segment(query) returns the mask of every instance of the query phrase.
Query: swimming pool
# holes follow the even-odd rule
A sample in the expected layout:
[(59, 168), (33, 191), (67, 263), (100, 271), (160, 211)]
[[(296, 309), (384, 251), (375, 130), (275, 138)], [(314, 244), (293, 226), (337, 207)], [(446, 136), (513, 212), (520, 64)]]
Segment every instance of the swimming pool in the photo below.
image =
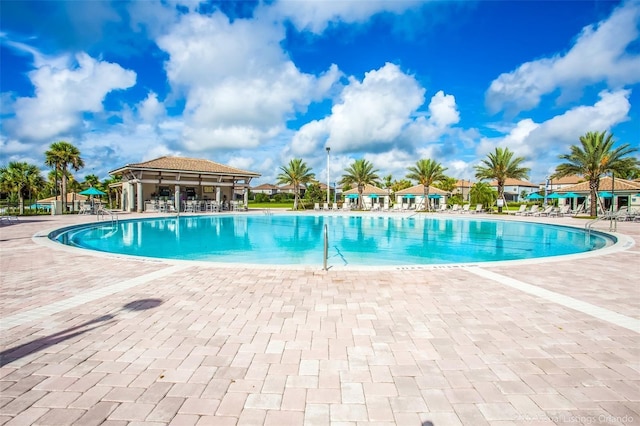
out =
[(299, 215), (236, 215), (190, 216), (126, 220), (116, 224), (102, 223), (69, 228), (49, 235), (51, 239), (66, 245), (105, 252), (145, 257), (235, 263), (292, 265), (321, 265), (323, 261), (323, 228), (327, 223), (329, 245), (328, 262), (329, 266), (370, 265), (388, 266), (399, 265), (425, 265), (527, 259), (581, 253), (602, 248), (614, 242), (600, 233), (588, 233), (576, 228), (526, 222), (426, 216), (406, 217), (393, 216)]

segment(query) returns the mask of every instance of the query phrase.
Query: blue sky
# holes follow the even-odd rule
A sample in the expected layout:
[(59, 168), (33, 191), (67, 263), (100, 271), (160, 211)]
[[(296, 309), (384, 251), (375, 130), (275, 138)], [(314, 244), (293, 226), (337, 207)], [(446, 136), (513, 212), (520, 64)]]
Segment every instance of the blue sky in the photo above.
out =
[(331, 147), (331, 180), (336, 180), (353, 160), (366, 157), (384, 175), (402, 179), (419, 158), (433, 158), (449, 169), (444, 173), (460, 179), (473, 179), (475, 165), (497, 146), (507, 147), (526, 158), (532, 182), (541, 182), (560, 161), (556, 158), (588, 131), (612, 131), (617, 141), (640, 147), (640, 1), (334, 1), (204, 2), (175, 0), (155, 1), (1, 1), (0, 74), (1, 104), (0, 164), (24, 160), (42, 166), (46, 149), (53, 142), (64, 139), (80, 148), (86, 167), (76, 174), (79, 179), (92, 172), (102, 179), (117, 167), (166, 155), (204, 158), (263, 174), (255, 183), (274, 183), (280, 167), (296, 156), (305, 160), (322, 182), (326, 181), (326, 145)]

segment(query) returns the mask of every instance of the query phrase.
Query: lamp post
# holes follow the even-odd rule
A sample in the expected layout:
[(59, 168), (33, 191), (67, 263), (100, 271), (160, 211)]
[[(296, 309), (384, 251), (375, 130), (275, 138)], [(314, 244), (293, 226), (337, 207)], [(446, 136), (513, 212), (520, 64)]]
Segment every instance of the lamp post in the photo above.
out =
[(331, 203), (330, 202), (330, 147), (328, 146), (326, 147), (327, 157), (327, 204)]

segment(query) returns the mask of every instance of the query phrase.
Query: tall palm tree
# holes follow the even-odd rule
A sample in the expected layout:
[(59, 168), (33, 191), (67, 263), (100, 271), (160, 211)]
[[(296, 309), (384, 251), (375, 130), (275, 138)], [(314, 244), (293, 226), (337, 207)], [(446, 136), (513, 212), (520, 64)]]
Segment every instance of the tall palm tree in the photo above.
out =
[(417, 161), (416, 165), (408, 168), (409, 172), (406, 177), (416, 181), (424, 186), (423, 193), (425, 205), (427, 205), (430, 210), (431, 206), (431, 202), (428, 197), (430, 191), (430, 187), (433, 183), (443, 181), (441, 180), (447, 179), (443, 172), (448, 168), (444, 168), (441, 164), (434, 160), (430, 159), (421, 159)]
[[(522, 163), (526, 160), (524, 157), (514, 157), (514, 153), (507, 148), (503, 148), (497, 147), (494, 152), (487, 155), (487, 158), (482, 160), (480, 165), (475, 166), (476, 173), (475, 177), (479, 179), (496, 179), (498, 188), (498, 199), (504, 199), (504, 187), (506, 180), (510, 178), (515, 179), (524, 179), (528, 178), (529, 168), (522, 167)], [(498, 208), (499, 213), (503, 212), (501, 207)]]
[(37, 166), (29, 164), (25, 162), (10, 162), (7, 167), (0, 167), (0, 189), (14, 194), (18, 197), (20, 215), (24, 214), (24, 197), (29, 193), (38, 193), (46, 183)]
[(118, 174), (117, 176), (113, 176), (102, 181), (102, 188), (107, 194), (109, 202), (109, 208), (119, 208), (119, 196), (121, 187), (117, 187), (113, 188), (110, 185), (121, 181), (122, 176)]
[(80, 155), (79, 149), (70, 143), (64, 141), (60, 141), (51, 144), (49, 148), (45, 153), (45, 164), (51, 167), (54, 167), (56, 171), (60, 171), (62, 178), (62, 191), (63, 211), (66, 211), (67, 177), (67, 171), (69, 167), (76, 171), (77, 171), (84, 166), (84, 162)]
[(364, 189), (367, 184), (378, 185), (379, 176), (377, 174), (378, 170), (373, 168), (373, 164), (365, 159), (357, 159), (347, 168), (341, 179), (341, 184), (353, 185), (357, 186), (359, 195), (358, 200), (358, 208), (362, 210), (363, 204), (363, 193)]
[(277, 177), (278, 184), (290, 184), (294, 189), (294, 204), (293, 209), (297, 211), (298, 205), (300, 185), (305, 185), (315, 179), (315, 175), (302, 159), (291, 159), (288, 166), (281, 166), (279, 170), (283, 171)]
[(83, 185), (84, 186), (88, 188), (90, 187), (94, 187), (98, 189), (102, 189), (100, 187), (101, 184), (99, 179), (97, 175), (93, 174), (85, 175), (85, 179)]
[(561, 177), (576, 174), (581, 175), (589, 181), (590, 195), (590, 216), (597, 216), (597, 193), (601, 176), (608, 172), (612, 172), (616, 175), (627, 174), (640, 166), (640, 159), (628, 155), (639, 150), (626, 144), (614, 149), (614, 143), (613, 134), (604, 132), (588, 132), (579, 138), (581, 146), (575, 145), (570, 146), (571, 154), (563, 154), (558, 157), (566, 162), (556, 166), (554, 177)]

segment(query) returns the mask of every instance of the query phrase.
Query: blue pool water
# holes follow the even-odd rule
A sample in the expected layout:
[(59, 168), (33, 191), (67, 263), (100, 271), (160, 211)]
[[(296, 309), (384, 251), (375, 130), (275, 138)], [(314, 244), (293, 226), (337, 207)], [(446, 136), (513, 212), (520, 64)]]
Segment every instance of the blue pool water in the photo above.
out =
[(106, 252), (147, 257), (237, 263), (319, 265), (323, 263), (323, 224), (328, 224), (329, 255), (328, 264), (334, 266), (359, 265), (420, 265), (525, 259), (579, 253), (599, 249), (613, 242), (597, 232), (588, 234), (579, 229), (550, 225), (521, 222), (464, 218), (422, 217), (306, 215), (229, 215), (176, 217), (121, 221), (116, 225), (101, 223), (73, 228), (51, 234), (50, 238), (67, 245)]

